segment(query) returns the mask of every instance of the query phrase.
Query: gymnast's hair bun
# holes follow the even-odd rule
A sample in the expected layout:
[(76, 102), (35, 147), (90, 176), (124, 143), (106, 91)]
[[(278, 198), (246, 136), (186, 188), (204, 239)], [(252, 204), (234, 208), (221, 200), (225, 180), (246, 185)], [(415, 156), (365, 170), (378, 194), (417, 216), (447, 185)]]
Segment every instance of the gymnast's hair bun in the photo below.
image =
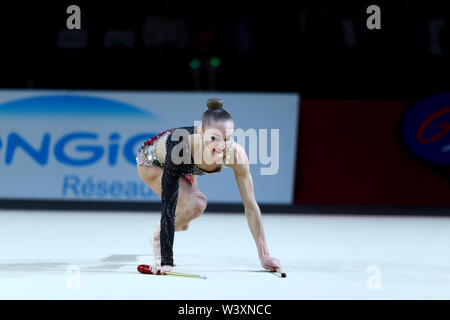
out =
[(208, 98), (207, 105), (208, 109), (212, 110), (216, 110), (224, 108), (223, 107), (223, 100), (219, 98), (210, 98), (209, 100)]

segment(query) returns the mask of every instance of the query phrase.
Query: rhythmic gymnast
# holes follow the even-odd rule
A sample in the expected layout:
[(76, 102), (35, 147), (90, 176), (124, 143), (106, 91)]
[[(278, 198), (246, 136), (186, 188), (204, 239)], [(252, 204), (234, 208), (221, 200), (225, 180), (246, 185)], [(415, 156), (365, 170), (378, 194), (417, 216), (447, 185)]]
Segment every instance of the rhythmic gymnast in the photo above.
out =
[(155, 260), (155, 266), (150, 266), (149, 272), (156, 274), (164, 274), (171, 271), (174, 265), (173, 256), (174, 231), (183, 231), (187, 230), (191, 221), (202, 215), (207, 205), (207, 200), (204, 194), (198, 189), (197, 176), (221, 172), (223, 166), (232, 167), (243, 203), (248, 224), (256, 245), (260, 261), (263, 268), (272, 271), (281, 270), (281, 265), (279, 260), (270, 256), (265, 237), (260, 210), (254, 195), (253, 181), (250, 172), (248, 157), (243, 147), (231, 139), (234, 129), (234, 122), (231, 116), (223, 107), (223, 101), (219, 99), (208, 99), (207, 104), (208, 110), (203, 113), (201, 126), (182, 127), (166, 130), (141, 145), (138, 151), (136, 160), (138, 173), (141, 179), (157, 194), (161, 197), (161, 218), (151, 239)]

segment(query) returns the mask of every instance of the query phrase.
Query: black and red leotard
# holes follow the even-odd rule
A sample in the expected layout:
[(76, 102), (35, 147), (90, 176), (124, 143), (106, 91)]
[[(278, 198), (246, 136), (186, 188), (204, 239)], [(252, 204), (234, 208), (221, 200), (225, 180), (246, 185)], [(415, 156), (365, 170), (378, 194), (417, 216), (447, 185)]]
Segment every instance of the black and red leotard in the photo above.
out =
[[(222, 166), (212, 172), (205, 171), (199, 168), (194, 162), (191, 154), (190, 159), (190, 163), (174, 163), (171, 156), (173, 148), (180, 143), (186, 144), (180, 148), (179, 156), (183, 157), (183, 150), (190, 150), (187, 137), (195, 132), (195, 126), (181, 127), (167, 130), (148, 140), (141, 145), (138, 151), (136, 160), (139, 165), (152, 166), (158, 166), (163, 168), (161, 184), (161, 230), (160, 234), (161, 252), (161, 266), (166, 265), (173, 266), (173, 247), (175, 227), (175, 214), (178, 197), (179, 179), (182, 175), (191, 183), (193, 184), (192, 175), (202, 175), (216, 173), (221, 171)], [(156, 154), (156, 145), (165, 134), (168, 134), (165, 145), (166, 149), (166, 154), (164, 163), (159, 160)], [(176, 132), (178, 137), (172, 140), (172, 135), (175, 130), (185, 130)], [(225, 161), (223, 166), (227, 166), (227, 161)]]

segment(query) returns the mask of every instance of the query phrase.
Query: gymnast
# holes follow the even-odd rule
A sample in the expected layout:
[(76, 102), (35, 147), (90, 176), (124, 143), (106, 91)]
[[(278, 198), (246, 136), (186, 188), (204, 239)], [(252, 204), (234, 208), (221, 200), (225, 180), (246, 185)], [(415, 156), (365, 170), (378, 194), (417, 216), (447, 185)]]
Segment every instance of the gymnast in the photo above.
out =
[(234, 122), (231, 116), (223, 107), (223, 103), (221, 99), (214, 98), (207, 101), (208, 110), (203, 113), (201, 120), (201, 127), (195, 126), (174, 128), (166, 130), (143, 143), (137, 153), (137, 168), (140, 178), (157, 194), (161, 197), (161, 218), (151, 239), (155, 261), (155, 266), (149, 266), (148, 273), (159, 274), (163, 275), (174, 267), (173, 252), (174, 232), (187, 230), (191, 221), (202, 215), (207, 205), (207, 200), (205, 196), (199, 189), (197, 183), (197, 175), (203, 175), (221, 172), (223, 166), (233, 168), (235, 177), (243, 203), (248, 224), (256, 245), (259, 258), (263, 268), (272, 271), (278, 271), (282, 269), (280, 261), (276, 258), (270, 256), (267, 245), (260, 210), (254, 195), (253, 181), (251, 176), (248, 158), (244, 148), (233, 140)]

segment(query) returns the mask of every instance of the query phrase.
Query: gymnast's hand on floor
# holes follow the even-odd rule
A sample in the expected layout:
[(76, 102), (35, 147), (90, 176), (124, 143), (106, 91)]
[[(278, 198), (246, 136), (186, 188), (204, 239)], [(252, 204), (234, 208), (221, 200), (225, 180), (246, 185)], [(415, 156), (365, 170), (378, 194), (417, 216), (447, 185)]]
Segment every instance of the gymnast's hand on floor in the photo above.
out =
[(150, 266), (150, 271), (154, 274), (166, 275), (165, 274), (165, 272), (168, 272), (172, 271), (173, 266), (165, 265), (160, 267), (158, 266)]
[(271, 256), (264, 256), (261, 260), (261, 264), (263, 267), (263, 268), (274, 272), (277, 267), (280, 271), (282, 268), (279, 259), (270, 257)]

